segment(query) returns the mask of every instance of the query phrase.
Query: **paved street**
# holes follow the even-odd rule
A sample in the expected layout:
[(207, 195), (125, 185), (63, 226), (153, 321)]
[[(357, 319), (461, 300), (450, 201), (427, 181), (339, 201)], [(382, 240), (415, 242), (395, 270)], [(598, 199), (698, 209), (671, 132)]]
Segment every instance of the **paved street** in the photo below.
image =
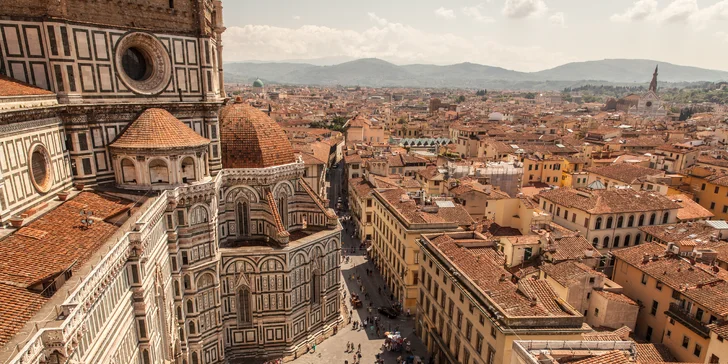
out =
[[(359, 249), (359, 242), (355, 243), (351, 236), (353, 227), (344, 221), (345, 229), (342, 233), (343, 249), (350, 258), (350, 262), (342, 264), (341, 269), (345, 283), (347, 307), (351, 307), (348, 303), (351, 292), (361, 294), (357, 281), (349, 279), (352, 274), (361, 275), (365, 291), (370, 294), (370, 300), (363, 300), (363, 307), (353, 312), (353, 320), (364, 320), (368, 314), (367, 307), (369, 302), (373, 302), (372, 316), (378, 315), (384, 327), (380, 337), (374, 332), (368, 330), (352, 330), (351, 324), (317, 346), (316, 353), (306, 354), (292, 362), (296, 364), (346, 363), (352, 364), (355, 353), (345, 351), (346, 343), (350, 341), (357, 345), (361, 344), (362, 356), (360, 363), (374, 363), (376, 354), (381, 352), (381, 348), (384, 342), (383, 331), (392, 330), (398, 327), (403, 337), (411, 341), (413, 353), (420, 356), (422, 360), (426, 360), (426, 350), (420, 339), (414, 335), (414, 318), (407, 318), (403, 315), (396, 319), (391, 320), (377, 314), (376, 307), (390, 305), (389, 292), (384, 292), (384, 282), (372, 264), (366, 258), (365, 250)], [(401, 353), (393, 352), (387, 352), (383, 354), (384, 362), (390, 364), (396, 363), (396, 358), (401, 355), (406, 358), (406, 352)], [(366, 268), (375, 270), (372, 277), (366, 277)], [(382, 295), (378, 294), (377, 289), (382, 287)], [(352, 246), (356, 249), (356, 253), (351, 253)]]

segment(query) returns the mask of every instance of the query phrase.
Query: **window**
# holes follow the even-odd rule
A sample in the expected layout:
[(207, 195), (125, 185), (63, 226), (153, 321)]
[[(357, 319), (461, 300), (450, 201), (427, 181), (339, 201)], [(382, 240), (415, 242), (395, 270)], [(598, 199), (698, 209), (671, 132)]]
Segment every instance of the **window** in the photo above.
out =
[(594, 238), (593, 239), (592, 244), (595, 248), (597, 247), (599, 243), (599, 239), (596, 237)]
[(629, 227), (633, 227), (634, 223), (634, 215), (631, 215), (628, 220), (628, 222), (627, 226)]
[(557, 207), (556, 212), (556, 216), (560, 216), (560, 207)]
[(490, 337), (497, 338), (497, 333), (495, 327), (491, 326), (490, 334), (492, 336)]
[(595, 228), (593, 229), (597, 230), (601, 229), (602, 222), (602, 218), (600, 217), (599, 216), (596, 220), (595, 224)]
[(605, 236), (603, 239), (603, 242), (602, 247), (604, 248), (608, 248), (609, 246), (609, 240), (610, 240), (609, 236)]
[(662, 282), (658, 281), (656, 283), (656, 289), (661, 290), (662, 290), (662, 286), (663, 286)]
[(613, 242), (613, 247), (619, 247), (620, 242), (620, 238), (619, 236), (615, 236)]
[(482, 354), (482, 349), (484, 338), (480, 333), (478, 333), (476, 341), (476, 350), (478, 354)]
[(568, 219), (568, 210), (565, 210), (564, 215), (564, 219)]
[(599, 316), (599, 309), (597, 308), (595, 308), (594, 312), (594, 316), (597, 317)]
[(650, 225), (654, 225), (656, 221), (656, 214), (654, 213), (652, 213), (650, 217), (649, 224)]
[(714, 193), (717, 194), (719, 193), (719, 186), (716, 186), (714, 189)]
[(700, 321), (702, 318), (704, 313), (703, 309), (699, 308), (697, 308), (695, 316), (696, 319)]
[(252, 324), (252, 299), (250, 291), (248, 287), (242, 287), (239, 291), (238, 315), (239, 323), (246, 324)]
[(639, 218), (638, 225), (638, 226), (642, 226), (644, 225), (645, 215), (643, 214), (641, 214)]
[(657, 301), (653, 300), (650, 313), (652, 316), (656, 316), (656, 315), (658, 308), (659, 304)]
[(648, 276), (647, 275), (643, 273), (641, 280), (641, 282), (644, 286), (646, 284), (648, 280)]
[[(662, 224), (667, 224), (669, 219), (669, 212), (665, 212), (663, 216)], [(727, 210), (728, 208), (728, 206), (725, 206), (724, 209), (725, 210)], [(727, 211), (723, 211), (725, 212)]]
[(466, 349), (464, 349), (463, 358), (463, 364), (470, 364), (470, 352)]
[(711, 354), (711, 356), (709, 362), (711, 364), (718, 364), (720, 361), (719, 356), (718, 358), (715, 354)]
[(609, 229), (611, 229), (613, 224), (613, 219), (611, 216), (607, 218), (606, 228)]
[(641, 233), (638, 233), (635, 238), (635, 245), (639, 245), (641, 241)]
[(469, 320), (465, 320), (467, 321), (466, 326), (466, 338), (470, 341), (472, 337), (472, 330), (473, 326), (471, 322)]
[(596, 283), (595, 282), (595, 277), (590, 277), (589, 279), (589, 283), (592, 284)]
[(619, 216), (617, 220), (617, 228), (622, 228), (623, 226), (624, 219), (623, 216)]
[(667, 337), (671, 337), (671, 330), (666, 330), (666, 335)]
[(79, 133), (78, 136), (79, 145), (79, 149), (80, 151), (84, 151), (88, 150), (88, 143), (86, 133)]
[(625, 237), (624, 241), (624, 245), (625, 247), (629, 246), (631, 237), (628, 233)]
[(456, 324), (456, 325), (458, 328), (458, 329), (462, 328), (462, 322), (463, 314), (461, 310), (459, 308), (458, 310)]
[(705, 190), (706, 189), (706, 185), (704, 182), (701, 186), (701, 190)]
[(710, 209), (712, 210), (716, 209), (715, 208), (716, 203), (715, 202), (711, 202), (710, 205)]
[(683, 335), (682, 346), (682, 347), (687, 348), (688, 348), (690, 339), (687, 336)]

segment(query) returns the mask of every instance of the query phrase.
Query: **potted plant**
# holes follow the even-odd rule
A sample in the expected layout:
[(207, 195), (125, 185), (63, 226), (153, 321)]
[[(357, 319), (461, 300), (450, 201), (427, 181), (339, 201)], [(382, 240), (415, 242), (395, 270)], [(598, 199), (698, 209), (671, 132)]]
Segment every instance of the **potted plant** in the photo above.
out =
[(64, 201), (68, 198), (69, 194), (70, 194), (68, 190), (65, 190), (58, 192), (57, 197), (58, 197), (60, 201)]
[(84, 189), (85, 185), (82, 183), (76, 183), (75, 187), (76, 187), (77, 190), (82, 191)]
[(24, 219), (24, 218), (18, 215), (14, 215), (16, 216), (11, 217), (10, 221), (12, 226), (15, 228), (19, 228), (22, 226)]

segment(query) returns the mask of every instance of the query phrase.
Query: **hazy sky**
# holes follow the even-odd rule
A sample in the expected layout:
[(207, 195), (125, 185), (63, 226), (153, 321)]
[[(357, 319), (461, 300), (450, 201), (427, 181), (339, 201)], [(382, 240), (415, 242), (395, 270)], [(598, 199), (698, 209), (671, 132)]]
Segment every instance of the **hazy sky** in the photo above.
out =
[(728, 71), (728, 0), (378, 0), (271, 0), (259, 1), (223, 0), (226, 30), (224, 34), (224, 58), (225, 62), (249, 60), (273, 61), (333, 57), (337, 59), (376, 57), (399, 64), (414, 63), (448, 64), (470, 62), (502, 67), (522, 71), (535, 71), (552, 67), (568, 62), (609, 58), (641, 58)]

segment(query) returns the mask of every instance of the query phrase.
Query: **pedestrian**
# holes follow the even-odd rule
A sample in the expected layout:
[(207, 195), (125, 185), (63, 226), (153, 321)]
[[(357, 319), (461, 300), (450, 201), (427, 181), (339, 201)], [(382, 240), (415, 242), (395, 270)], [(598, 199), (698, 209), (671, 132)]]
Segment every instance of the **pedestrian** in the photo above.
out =
[(313, 347), (313, 353), (317, 352), (316, 351), (316, 345), (314, 342)]
[(346, 346), (346, 351), (344, 352), (348, 352), (349, 350), (350, 343), (351, 342), (347, 341)]
[(359, 342), (358, 347), (358, 352), (361, 352), (361, 345)]

